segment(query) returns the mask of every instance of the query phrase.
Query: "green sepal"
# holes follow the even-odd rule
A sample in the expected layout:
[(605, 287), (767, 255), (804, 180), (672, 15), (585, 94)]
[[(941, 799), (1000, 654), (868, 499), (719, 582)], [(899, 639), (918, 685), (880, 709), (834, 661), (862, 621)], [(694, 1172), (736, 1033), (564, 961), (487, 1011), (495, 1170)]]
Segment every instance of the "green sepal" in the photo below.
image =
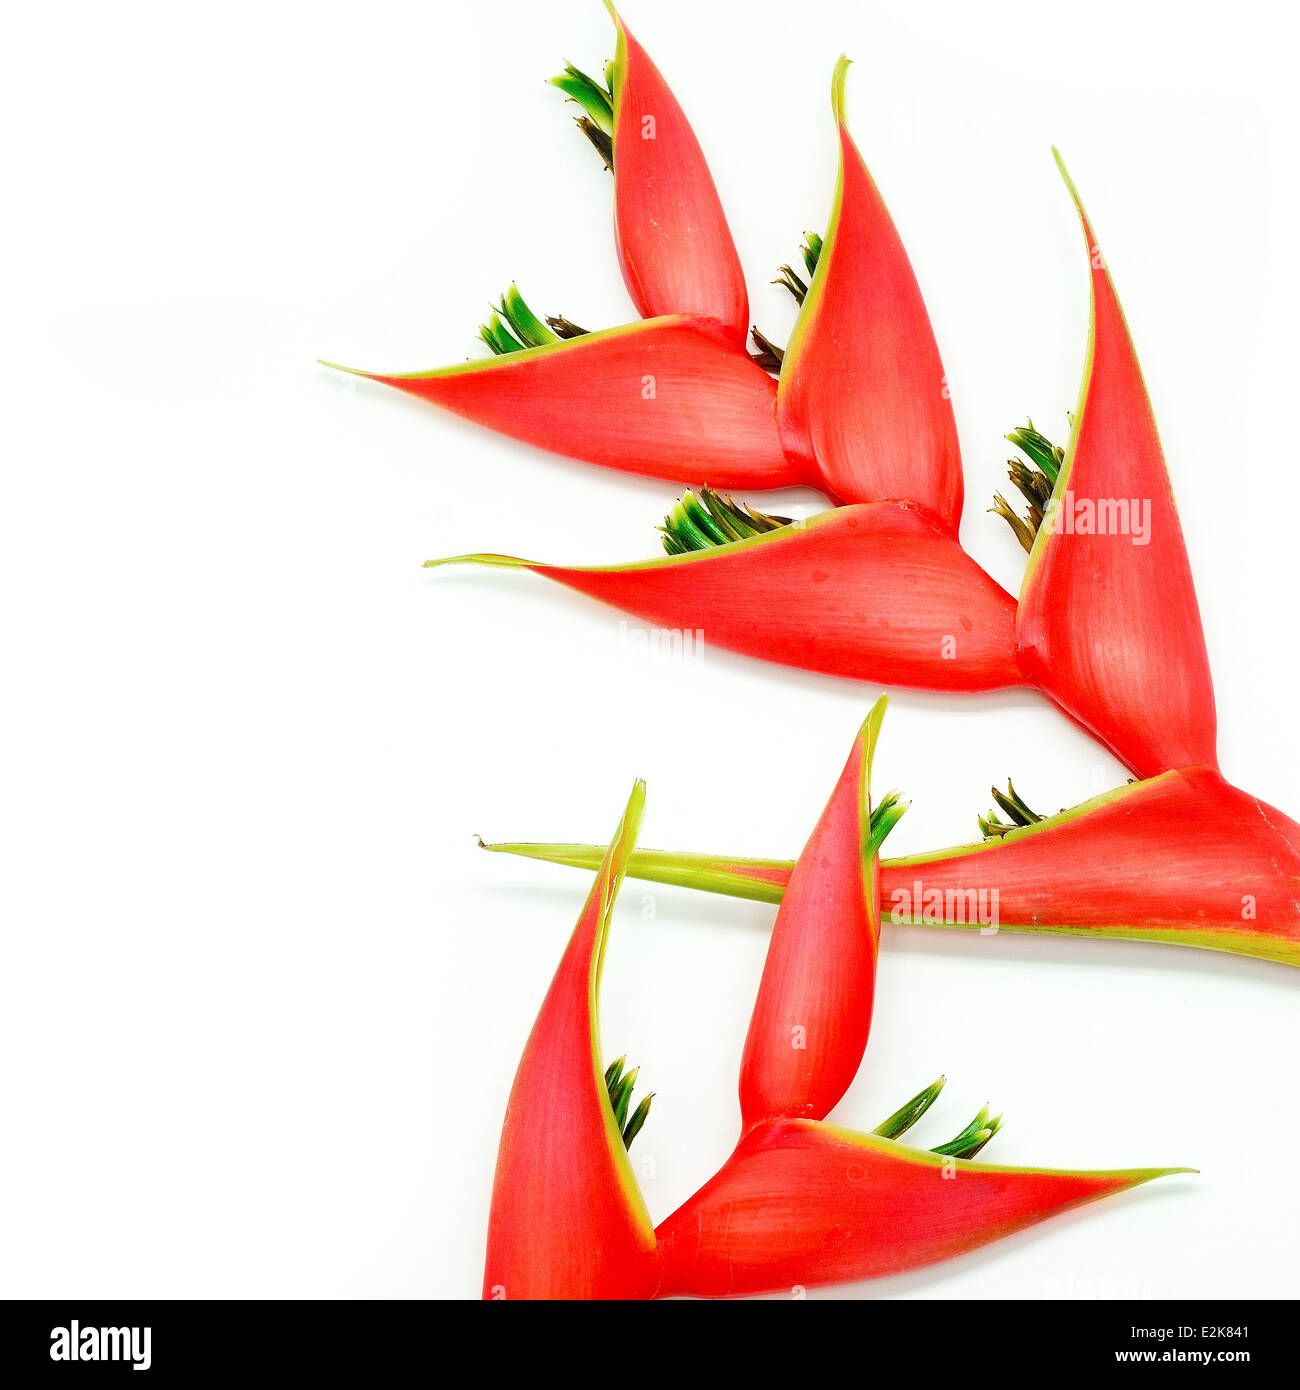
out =
[(784, 357), (784, 351), (769, 340), (756, 326), (751, 326), (751, 337), (758, 352), (750, 354), (751, 359), (764, 370), (774, 375), (779, 375)]
[(486, 346), (496, 355), (503, 355), (524, 350), (525, 344), (514, 337), (510, 330), (495, 311), (488, 322), (479, 328), (479, 336)]
[(990, 1119), (990, 1110), (987, 1103), (963, 1131), (946, 1144), (930, 1149), (937, 1155), (959, 1158), (969, 1158), (980, 1151), (1002, 1126), (1002, 1115)]
[(505, 318), (520, 341), (527, 347), (537, 347), (560, 341), (558, 335), (554, 332), (533, 313), (520, 294), (516, 284), (512, 283), (502, 297), (499, 313)]
[(626, 1060), (625, 1054), (609, 1064), (604, 1073), (604, 1084), (607, 1090), (615, 1124), (621, 1135), (625, 1149), (630, 1148), (631, 1143), (644, 1125), (649, 1112), (654, 1093), (646, 1094), (628, 1119), (628, 1112), (639, 1069), (635, 1068), (625, 1072)]
[(1018, 427), (1004, 437), (1024, 453), (1041, 472), (1045, 474), (1054, 487), (1065, 458), (1065, 449), (1052, 444), (1049, 440), (1034, 428), (1032, 420), (1028, 420), (1026, 427)]
[(823, 238), (815, 232), (806, 232), (804, 243), (800, 249), (810, 278), (814, 274), (823, 249)]
[(576, 125), (601, 157), (606, 172), (613, 173), (613, 145), (612, 138), (587, 116), (575, 118)]
[[(789, 264), (783, 264), (779, 269), (777, 278), (771, 283), (785, 286), (801, 307), (809, 291), (809, 285), (797, 271)], [(823, 237), (814, 232), (806, 232), (799, 250), (807, 274), (810, 278), (814, 275), (824, 247)]]
[(936, 1081), (912, 1098), (871, 1132), (875, 1135), (889, 1139), (896, 1139), (910, 1129), (926, 1112), (938, 1097), (946, 1083), (946, 1076), (940, 1076)]
[(679, 555), (728, 544), (772, 531), (791, 524), (790, 518), (767, 515), (740, 504), (710, 488), (704, 487), (697, 492), (686, 491), (658, 529), (662, 532), (664, 548), (669, 555)]
[(641, 1101), (624, 1128), (622, 1134), (625, 1149), (630, 1149), (631, 1145), (643, 1126), (648, 1116), (653, 1098), (655, 1093), (648, 1093)]
[(890, 791), (880, 802), (872, 806), (870, 817), (869, 852), (874, 857), (892, 830), (908, 809), (911, 803), (905, 799), (896, 791)]
[(784, 286), (791, 294), (801, 307), (808, 292), (808, 285), (790, 265), (782, 265), (779, 269), (778, 275), (771, 283)]
[(1053, 444), (1035, 429), (1030, 419), (1026, 426), (1017, 428), (1004, 437), (1024, 453), (1030, 461), (1028, 465), (1017, 459), (1007, 460), (1008, 476), (1029, 506), (1023, 518), (1017, 514), (1001, 493), (994, 493), (994, 504), (988, 511), (1005, 518), (1025, 552), (1031, 552), (1064, 462), (1065, 450)]
[(546, 322), (559, 339), (566, 340), (587, 335), (590, 331), (575, 324), (563, 316), (553, 316), (547, 315)]
[(610, 1094), (611, 1105), (613, 1109), (616, 1124), (621, 1132), (626, 1122), (627, 1114), (631, 1097), (639, 1069), (634, 1068), (621, 1076)]
[(566, 63), (564, 73), (547, 80), (584, 109), (590, 120), (605, 134), (612, 136), (614, 127), (612, 92), (572, 65)]
[(1003, 793), (996, 787), (990, 788), (993, 801), (1010, 819), (1010, 823), (1002, 821), (995, 810), (991, 810), (987, 816), (976, 817), (983, 839), (998, 839), (1015, 830), (1043, 822), (1047, 817), (1034, 811), (1015, 790), (1012, 781), (1008, 779), (1007, 792)]

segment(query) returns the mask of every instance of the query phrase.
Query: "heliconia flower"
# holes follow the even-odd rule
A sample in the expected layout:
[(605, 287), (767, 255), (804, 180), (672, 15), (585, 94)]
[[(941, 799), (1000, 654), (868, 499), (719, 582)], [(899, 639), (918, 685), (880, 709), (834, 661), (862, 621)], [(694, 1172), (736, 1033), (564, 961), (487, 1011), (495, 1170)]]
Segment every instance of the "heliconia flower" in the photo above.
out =
[[(615, 235), (624, 277), (643, 322), (590, 334), (561, 318), (538, 319), (513, 290), (479, 334), (497, 358), (417, 373), (354, 373), (412, 393), (492, 429), (569, 457), (691, 485), (760, 490), (807, 484), (840, 503), (904, 501), (923, 509), (939, 528), (955, 534), (962, 502), (960, 458), (942, 367), (916, 281), (889, 216), (843, 123), (844, 59), (837, 68), (832, 93), (841, 142), (841, 176), (827, 238), (809, 234), (804, 256), (813, 283), (786, 354), (753, 329), (757, 355), (747, 353), (748, 300), (739, 261), (714, 184), (690, 124), (651, 60), (609, 4), (618, 32), (618, 53), (600, 82), (571, 65), (552, 81), (585, 111), (577, 122), (615, 174)], [(785, 266), (784, 280), (801, 300), (807, 285)], [(778, 390), (768, 371), (783, 375), (778, 422)]]
[(1092, 309), (1089, 351), (1071, 441), (1060, 466), (1027, 564), (1017, 616), (1017, 646), (1025, 675), (1110, 748), (1141, 777), (1197, 763), (1217, 767), (1215, 705), (1205, 643), (1187, 554), (1152, 410), (1119, 301), (1087, 215), (1058, 155), (1057, 159), (1079, 214), (1091, 263)]
[(628, 1120), (632, 1073), (621, 1057), (603, 1072), (594, 1019), (601, 958), (614, 894), (632, 856), (644, 791), (639, 782), (614, 842), (601, 858), (597, 880), (530, 1037), (508, 1108), (494, 1190), (485, 1291), (492, 1297), (590, 1297), (735, 1296), (897, 1272), (962, 1253), (1067, 1208), (1185, 1168), (1074, 1173), (971, 1163), (1002, 1125), (985, 1105), (951, 1141), (923, 1153), (900, 1142), (941, 1094), (943, 1076), (910, 1099), (866, 1136), (821, 1122), (853, 1080), (866, 1046), (875, 987), (879, 918), (876, 861), (878, 848), (907, 807), (893, 792), (873, 807), (868, 778), (886, 702), (881, 698), (866, 718), (816, 829), (787, 880), (744, 1051), (740, 1076), (741, 1142), (717, 1174), (651, 1233), (623, 1154), (644, 1117), (646, 1102)]
[(553, 82), (586, 111), (578, 123), (615, 170), (615, 234), (625, 279), (642, 321), (590, 333), (561, 318), (539, 319), (512, 288), (479, 335), (495, 357), (417, 373), (373, 373), (342, 369), (413, 394), (498, 432), (562, 455), (641, 475), (687, 483), (761, 490), (794, 486), (809, 480), (783, 453), (775, 415), (776, 383), (744, 350), (749, 307), (740, 265), (711, 176), (690, 125), (656, 67), (609, 4), (617, 28), (619, 48), (602, 84), (570, 65)]
[(695, 506), (668, 519), (671, 543), (683, 552), (638, 564), (584, 568), (558, 566), (485, 553), (427, 562), (431, 565), (466, 562), (527, 569), (620, 608), (655, 626), (701, 633), (709, 644), (793, 666), (897, 686), (959, 691), (990, 690), (1023, 683), (1014, 658), (1014, 602), (930, 515), (911, 505), (871, 504), (842, 507), (774, 530), (758, 531), (752, 513), (713, 497), (713, 513), (742, 538), (700, 534), (695, 523), (708, 510)]
[[(1209, 948), (1300, 966), (1300, 826), (1276, 809), (1228, 784), (1215, 769), (1195, 766), (1120, 787), (1073, 808), (1020, 825), (983, 821), (992, 837), (981, 843), (879, 861), (881, 916), (884, 923), (1066, 934), (1088, 937), (1132, 939)], [(780, 902), (794, 868), (793, 861), (637, 850), (627, 865), (631, 876), (762, 901)], [(493, 844), (490, 848), (587, 869), (600, 861), (599, 846), (522, 844)]]
[(713, 180), (694, 133), (674, 96), (644, 49), (629, 32), (611, 2), (605, 1), (618, 30), (618, 47), (610, 76), (616, 241), (625, 284), (643, 318), (683, 313), (714, 318), (726, 328), (737, 346), (743, 348), (749, 326), (747, 294), (740, 263)]
[(871, 763), (886, 703), (882, 697), (867, 716), (821, 818), (794, 869), (776, 919), (741, 1064), (740, 1097), (743, 1129), (775, 1116), (822, 1119), (844, 1094), (858, 1069), (869, 1035), (874, 995), (879, 926), (876, 857), (878, 847), (907, 806), (891, 793), (873, 815), (869, 786)]
[(809, 478), (819, 478), (828, 494), (844, 502), (911, 501), (924, 508), (948, 531), (955, 533), (960, 520), (963, 495), (960, 449), (946, 380), (932, 328), (913, 270), (888, 212), (844, 121), (844, 85), (849, 59), (841, 58), (835, 69), (831, 96), (840, 142), (840, 174), (831, 216), (797, 324), (781, 364), (777, 415), (785, 449)]
[(512, 1089), (502, 1134), (493, 1189), (484, 1281), (485, 1299), (647, 1298), (657, 1282), (655, 1242), (651, 1224), (628, 1162), (625, 1150), (645, 1117), (646, 1101), (626, 1120), (635, 1074), (624, 1075), (622, 1058), (606, 1071), (602, 1066), (597, 1021), (598, 986), (611, 912), (639, 826), (644, 802), (644, 783), (637, 783), (617, 832), (600, 865), (597, 876), (530, 1035)]
[(866, 1136), (820, 1122), (852, 1082), (866, 1046), (875, 985), (878, 922), (875, 858), (880, 844), (907, 807), (893, 793), (873, 809), (869, 789), (870, 766), (884, 710), (882, 698), (865, 721), (829, 802), (794, 870), (775, 925), (741, 1066), (742, 1135), (724, 1168), (655, 1230), (661, 1259), (658, 1294), (726, 1297), (842, 1281), (914, 1268), (964, 1252), (1086, 1200), (1101, 1197), (1175, 1170), (1074, 1173), (993, 1167), (968, 1162), (1001, 1126), (985, 1106), (951, 1142), (925, 1154), (897, 1142), (938, 1097), (943, 1078), (918, 1094)]
[(775, 1119), (751, 1128), (717, 1175), (656, 1229), (661, 1255), (660, 1295), (731, 1297), (820, 1285), (902, 1272), (965, 1253), (1067, 1209), (1185, 1169), (1174, 1168), (1087, 1172), (993, 1166), (916, 1150), (889, 1140), (807, 1120)]

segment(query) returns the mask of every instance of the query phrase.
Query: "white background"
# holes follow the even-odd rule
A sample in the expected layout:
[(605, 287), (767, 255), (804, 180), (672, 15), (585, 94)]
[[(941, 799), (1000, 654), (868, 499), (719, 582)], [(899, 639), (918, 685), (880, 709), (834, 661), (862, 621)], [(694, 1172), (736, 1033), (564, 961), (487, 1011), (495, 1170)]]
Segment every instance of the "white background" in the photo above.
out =
[[(612, 30), (598, 0), (506, 4), (49, 5), (10, 14), (0, 77), (4, 158), (3, 937), (0, 984), (0, 1293), (11, 1296), (477, 1295), (495, 1141), (518, 1054), (588, 884), (581, 874), (480, 854), (471, 838), (607, 839), (635, 775), (648, 778), (647, 845), (792, 856), (812, 826), (875, 690), (712, 653), (683, 664), (620, 639), (617, 614), (521, 573), (420, 569), (425, 557), (484, 549), (583, 563), (648, 557), (675, 488), (558, 460), (313, 364), (319, 357), (402, 371), (462, 360), (491, 299), (514, 277), (534, 306), (597, 328), (630, 318), (609, 235), (609, 183), (545, 76), (612, 55)], [(1059, 436), (1076, 394), (1086, 332), (1087, 278), (1076, 222), (1047, 147), (1059, 143), (1095, 219), (1145, 366), (1187, 534), (1218, 688), (1224, 772), (1253, 793), (1300, 813), (1295, 715), (1296, 253), (1294, 35), (1277, 6), (777, 3), (628, 2), (625, 17), (671, 81), (710, 157), (766, 332), (783, 340), (793, 307), (766, 281), (828, 210), (835, 164), (827, 85), (836, 55), (851, 53), (850, 120), (911, 252), (937, 330), (965, 447), (968, 548), (1014, 592), (1022, 554), (985, 500), (1003, 480), (1004, 432), (1027, 416)], [(988, 1098), (1009, 1117), (990, 1159), (1064, 1166), (1191, 1164), (1203, 1170), (1093, 1207), (942, 1267), (841, 1291), (858, 1297), (1298, 1295), (1295, 1065), (1300, 971), (1162, 946), (889, 930), (882, 951), (875, 1031), (860, 1077), (835, 1117), (867, 1128), (942, 1071), (950, 1087), (917, 1135), (941, 1143)], [(773, 909), (665, 890), (629, 883), (607, 963), (602, 1015), (607, 1053), (629, 1052), (658, 1098), (637, 1149), (657, 1220), (715, 1171), (736, 1135), (735, 1073)], [(878, 788), (903, 787), (916, 803), (889, 843), (896, 854), (968, 840), (996, 779), (1054, 810), (1122, 780), (1120, 767), (1028, 693), (959, 700), (903, 692), (893, 700), (878, 758)], [(754, 500), (809, 513), (818, 499), (801, 492)]]

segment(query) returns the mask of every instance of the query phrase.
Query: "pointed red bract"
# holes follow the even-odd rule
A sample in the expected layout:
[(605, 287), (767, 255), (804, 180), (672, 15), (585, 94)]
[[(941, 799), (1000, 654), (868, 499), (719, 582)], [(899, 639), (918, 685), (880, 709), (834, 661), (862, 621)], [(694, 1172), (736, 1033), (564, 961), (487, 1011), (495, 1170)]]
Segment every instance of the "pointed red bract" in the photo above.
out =
[(959, 1255), (1073, 1207), (1179, 1170), (1157, 1169), (1081, 1172), (1002, 1167), (944, 1158), (885, 1140), (810, 1121), (778, 1120), (750, 1129), (719, 1174), (657, 1228), (662, 1270), (660, 1293), (723, 1297), (759, 1294), (898, 1273)]
[(832, 94), (842, 156), (839, 187), (820, 258), (782, 366), (778, 397), (778, 418), (787, 453), (833, 497), (843, 502), (910, 500), (928, 509), (944, 527), (955, 533), (961, 517), (963, 490), (959, 442), (942, 363), (916, 279), (887, 209), (843, 121), (843, 89), (846, 58), (837, 65)]
[(729, 489), (767, 489), (793, 485), (801, 480), (782, 452), (775, 421), (775, 383), (736, 346), (716, 321), (679, 316), (650, 320), (521, 351), (424, 373), (397, 375), (356, 373), (398, 388), (511, 437), (560, 454), (636, 474)]
[(596, 1000), (602, 956), (612, 906), (639, 823), (645, 788), (638, 784), (566, 949), (523, 1053), (507, 1108), (494, 1181), (484, 1281), (485, 1299), (597, 1299), (650, 1297), (655, 1284), (655, 1244), (650, 1222), (631, 1172), (605, 1087), (598, 1047)]
[(870, 849), (869, 766), (883, 711), (882, 700), (859, 732), (833, 793), (795, 868), (775, 923), (742, 1059), (739, 1088), (743, 1130), (772, 1117), (823, 1118), (843, 1096), (858, 1070), (868, 1040), (874, 996), (879, 927), (875, 860)]
[(1014, 600), (963, 552), (956, 541), (915, 508), (886, 504), (838, 508), (801, 523), (717, 548), (630, 565), (601, 568), (560, 567), (489, 554), (455, 558), (464, 561), (526, 568), (622, 609), (657, 627), (699, 634), (709, 644), (793, 666), (889, 685), (941, 690), (990, 690), (1024, 683), (1013, 655)]
[(1194, 764), (1217, 765), (1215, 704), (1205, 643), (1189, 562), (1152, 410), (1123, 313), (1086, 213), (1066, 174), (1082, 225), (1091, 265), (1092, 317), (1090, 349), (1071, 443), (1025, 573), (1016, 627), (1021, 663), (1027, 677), (1111, 749), (1140, 777)]
[(614, 124), (615, 228), (618, 253), (628, 291), (642, 316), (689, 314), (712, 317), (725, 326), (736, 345), (743, 346), (748, 330), (748, 300), (741, 266), (713, 180), (691, 126), (656, 66), (610, 6), (620, 37), (614, 72)]
[[(1273, 807), (1225, 782), (1212, 768), (1177, 769), (1147, 781), (1126, 785), (1032, 826), (982, 843), (879, 861), (880, 916), (883, 923), (1023, 931), (1134, 939), (1222, 950), (1300, 966), (1300, 825)], [(781, 902), (794, 869), (793, 861), (638, 849), (628, 861), (629, 876), (767, 902)], [(601, 846), (533, 843), (486, 847), (591, 870), (601, 860)]]
[(979, 904), (995, 907), (996, 925), (1135, 938), (1227, 950), (1300, 965), (1300, 828), (1283, 814), (1225, 782), (1215, 770), (1203, 767), (1172, 771), (1145, 782), (1128, 785), (1042, 823), (1010, 834), (998, 841), (881, 864), (881, 910), (884, 920), (940, 924), (960, 909), (967, 925), (979, 925)]

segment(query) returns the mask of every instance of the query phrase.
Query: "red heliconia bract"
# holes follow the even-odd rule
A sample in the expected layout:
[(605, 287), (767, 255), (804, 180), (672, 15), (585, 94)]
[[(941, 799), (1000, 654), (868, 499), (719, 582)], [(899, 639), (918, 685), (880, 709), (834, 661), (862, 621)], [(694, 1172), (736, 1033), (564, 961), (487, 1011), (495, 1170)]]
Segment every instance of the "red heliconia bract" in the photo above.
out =
[(1017, 616), (1017, 645), (1024, 674), (1143, 778), (1181, 765), (1217, 765), (1215, 704), (1206, 649), (1188, 558), (1150, 403), (1118, 298), (1086, 213), (1062, 163), (1061, 168), (1079, 213), (1091, 265), (1092, 309), (1089, 353), (1069, 448), (1026, 569)]
[(625, 282), (638, 312), (645, 318), (675, 313), (712, 317), (725, 327), (735, 345), (743, 350), (749, 326), (747, 294), (740, 263), (714, 183), (695, 135), (678, 102), (650, 58), (606, 0), (618, 31), (618, 49), (613, 68), (615, 215), (616, 243)]
[(640, 822), (645, 785), (638, 783), (561, 961), (526, 1046), (510, 1096), (500, 1144), (493, 1190), (484, 1280), (485, 1299), (617, 1299), (650, 1297), (656, 1285), (656, 1249), (651, 1224), (631, 1171), (603, 1078), (596, 1013), (598, 986), (610, 914)]
[(923, 1152), (892, 1141), (812, 1121), (774, 1120), (752, 1127), (716, 1176), (655, 1229), (661, 1256), (660, 1295), (727, 1297), (760, 1294), (898, 1273), (962, 1254), (1067, 1209), (1184, 1169), (1075, 1172), (993, 1166)]
[(781, 449), (775, 421), (775, 382), (743, 352), (735, 349), (718, 321), (681, 315), (648, 320), (563, 341), (427, 372), (393, 375), (353, 372), (422, 398), (500, 433), (560, 454), (643, 476), (710, 482), (719, 487), (768, 489), (793, 485), (801, 479)]
[(564, 567), (487, 554), (458, 557), (430, 564), (466, 562), (525, 568), (613, 605), (661, 628), (699, 632), (709, 644), (801, 668), (895, 685), (957, 691), (991, 690), (1023, 683), (1014, 658), (1014, 602), (928, 514), (908, 505), (878, 504), (837, 508), (798, 524), (722, 546), (635, 564), (587, 568)]
[(739, 1090), (743, 1130), (772, 1117), (823, 1118), (844, 1094), (857, 1071), (868, 1040), (874, 995), (879, 926), (875, 849), (871, 839), (870, 766), (885, 706), (883, 698), (872, 710), (857, 737), (830, 800), (795, 867), (775, 922), (742, 1059)]
[(960, 450), (947, 384), (932, 328), (913, 270), (884, 203), (844, 122), (843, 92), (848, 60), (843, 57), (836, 67), (832, 92), (840, 146), (840, 175), (833, 209), (817, 265), (782, 364), (778, 393), (778, 419), (786, 452), (831, 496), (842, 502), (912, 501), (923, 507), (946, 529), (955, 534), (961, 516), (963, 493)]
[[(1215, 769), (1194, 766), (1123, 786), (1039, 822), (984, 842), (878, 861), (882, 922), (1140, 940), (1214, 949), (1300, 965), (1300, 826), (1276, 809), (1227, 783)], [(629, 876), (767, 902), (781, 902), (794, 869), (793, 861), (638, 849), (627, 863)], [(486, 847), (581, 868), (595, 867), (603, 853), (599, 845), (520, 843)]]

